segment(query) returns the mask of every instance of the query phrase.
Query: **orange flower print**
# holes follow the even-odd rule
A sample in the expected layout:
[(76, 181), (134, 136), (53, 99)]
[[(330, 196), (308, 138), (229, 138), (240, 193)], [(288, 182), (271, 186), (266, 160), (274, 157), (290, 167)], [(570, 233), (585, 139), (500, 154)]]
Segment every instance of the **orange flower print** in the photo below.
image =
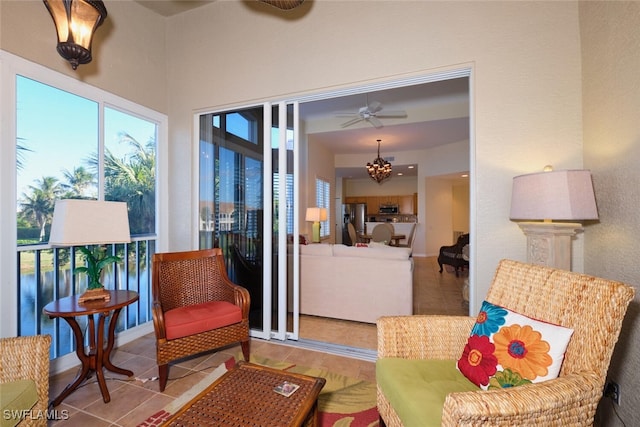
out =
[(552, 363), (552, 359), (549, 353), (550, 347), (549, 343), (543, 340), (540, 332), (536, 331), (529, 325), (522, 326), (515, 324), (503, 327), (492, 337), (495, 345), (495, 355), (500, 365), (504, 368), (508, 368), (515, 372), (519, 373), (523, 378), (532, 380), (539, 376), (544, 378), (548, 373), (548, 368)]

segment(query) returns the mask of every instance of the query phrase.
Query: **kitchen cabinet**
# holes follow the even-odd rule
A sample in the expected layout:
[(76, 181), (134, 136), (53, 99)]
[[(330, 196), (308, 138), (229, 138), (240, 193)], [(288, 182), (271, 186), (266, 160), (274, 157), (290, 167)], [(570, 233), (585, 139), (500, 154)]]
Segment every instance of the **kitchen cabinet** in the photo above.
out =
[(413, 214), (415, 213), (414, 208), (414, 200), (413, 195), (406, 195), (404, 196), (399, 196), (399, 210), (401, 214)]
[(373, 215), (378, 214), (379, 210), (379, 197), (377, 196), (370, 196), (366, 197), (367, 210), (367, 214), (369, 215)]
[(345, 197), (345, 203), (349, 204), (350, 203), (367, 203), (367, 197), (365, 196), (348, 196), (350, 197)]
[(417, 193), (410, 195), (397, 195), (375, 196), (351, 196), (345, 197), (345, 203), (365, 203), (367, 206), (367, 215), (375, 215), (379, 213), (380, 206), (385, 205), (398, 205), (400, 214), (411, 215), (417, 215)]
[(379, 203), (379, 205), (399, 205), (399, 196), (380, 196), (378, 197)]

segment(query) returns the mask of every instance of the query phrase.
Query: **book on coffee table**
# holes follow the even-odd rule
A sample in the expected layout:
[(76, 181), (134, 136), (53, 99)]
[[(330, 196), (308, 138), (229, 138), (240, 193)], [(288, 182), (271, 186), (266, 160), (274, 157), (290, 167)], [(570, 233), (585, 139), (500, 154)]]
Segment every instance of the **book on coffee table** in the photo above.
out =
[(275, 392), (285, 396), (288, 397), (292, 395), (300, 386), (296, 384), (288, 382), (289, 381), (284, 381), (284, 382), (276, 386), (274, 389)]

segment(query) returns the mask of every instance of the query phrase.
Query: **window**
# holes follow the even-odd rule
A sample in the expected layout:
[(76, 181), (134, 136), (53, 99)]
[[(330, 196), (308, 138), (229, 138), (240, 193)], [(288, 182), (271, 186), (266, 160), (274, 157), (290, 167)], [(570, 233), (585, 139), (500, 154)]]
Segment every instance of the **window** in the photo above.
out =
[(99, 103), (18, 75), (16, 80), (17, 104), (17, 183), (18, 205), (17, 209), (18, 245), (47, 243), (55, 199), (69, 198), (98, 199), (101, 192), (106, 200), (127, 202), (131, 235), (155, 234), (155, 202), (156, 146), (157, 124), (109, 107), (104, 107), (104, 149), (100, 150)]
[[(5, 257), (0, 262), (4, 268), (12, 268), (15, 273), (6, 275), (5, 286), (11, 290), (0, 303), (0, 310), (11, 334), (28, 335), (47, 333), (53, 336), (52, 359), (74, 351), (73, 332), (66, 323), (42, 316), (42, 307), (52, 300), (83, 293), (87, 284), (86, 275), (73, 273), (74, 267), (84, 265), (84, 261), (77, 248), (52, 248), (47, 244), (55, 201), (62, 198), (75, 198), (126, 201), (129, 212), (131, 243), (107, 245), (107, 250), (124, 261), (106, 268), (101, 281), (109, 289), (123, 289), (137, 291), (140, 300), (126, 308), (118, 320), (116, 331), (122, 331), (151, 321), (150, 266), (160, 226), (157, 216), (158, 190), (158, 167), (156, 161), (161, 145), (166, 152), (166, 116), (7, 53), (0, 50), (0, 75), (6, 96), (0, 97), (0, 111), (3, 117), (15, 117), (7, 121), (9, 131), (0, 133), (3, 146), (15, 148), (0, 151), (0, 162), (5, 173), (16, 178), (0, 180), (2, 194), (16, 194), (10, 201), (5, 197), (5, 209), (0, 212), (2, 233), (10, 238), (0, 241), (3, 253), (14, 253), (17, 258)], [(80, 326), (85, 329), (87, 321), (83, 319)]]
[(330, 202), (330, 186), (329, 182), (325, 180), (320, 178), (316, 178), (316, 206), (321, 208), (325, 208), (327, 212), (327, 220), (321, 222), (320, 237), (330, 237), (330, 230), (329, 226), (331, 217)]

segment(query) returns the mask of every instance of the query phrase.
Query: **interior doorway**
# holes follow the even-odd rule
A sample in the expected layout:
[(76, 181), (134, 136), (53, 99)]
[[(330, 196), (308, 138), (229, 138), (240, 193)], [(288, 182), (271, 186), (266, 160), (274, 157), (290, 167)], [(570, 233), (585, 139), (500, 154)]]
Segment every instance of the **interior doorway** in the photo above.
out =
[[(474, 149), (473, 136), (471, 132), (473, 120), (471, 107), (472, 103), (472, 77), (470, 68), (443, 73), (432, 74), (410, 79), (359, 86), (298, 99), (300, 104), (302, 127), (308, 133), (301, 136), (301, 140), (317, 142), (323, 139), (330, 141), (330, 147), (339, 147), (336, 156), (347, 156), (363, 149), (358, 145), (358, 141), (374, 139), (370, 134), (373, 127), (378, 132), (392, 133), (395, 129), (399, 129), (398, 118), (393, 118), (381, 128), (377, 128), (366, 121), (356, 122), (356, 129), (335, 129), (337, 120), (343, 120), (338, 125), (343, 125), (345, 118), (339, 118), (339, 111), (360, 111), (353, 99), (369, 99), (360, 108), (367, 105), (371, 99), (398, 91), (406, 91), (429, 85), (438, 86), (439, 82), (464, 79), (466, 83), (466, 92), (462, 95), (466, 100), (466, 111), (464, 118), (442, 117), (435, 119), (442, 125), (449, 124), (455, 126), (462, 119), (465, 123), (468, 154), (466, 165), (455, 171), (467, 173), (468, 209), (468, 230), (473, 237), (473, 220), (476, 202), (472, 191), (474, 179)], [(362, 165), (350, 165), (336, 161), (336, 201), (344, 197), (342, 183), (338, 184), (340, 180), (355, 173), (362, 173)], [(451, 172), (441, 169), (418, 166), (417, 170), (422, 170), (420, 189), (420, 206), (424, 206), (426, 202), (424, 196), (425, 177), (431, 174)], [(448, 241), (438, 242), (429, 246), (425, 243), (422, 255), (426, 258), (433, 255), (434, 247), (447, 243)], [(467, 272), (468, 285), (473, 288), (473, 262)], [(389, 108), (394, 111), (406, 105), (390, 104)], [(434, 96), (440, 100), (446, 96), (443, 91)], [(462, 308), (464, 314), (470, 314), (468, 305)], [(471, 247), (471, 255), (475, 252), (473, 248), (475, 241), (472, 236)], [(427, 216), (423, 213), (420, 217), (423, 224)], [(301, 326), (301, 339), (305, 338), (303, 328)], [(430, 135), (435, 133), (435, 125), (430, 130)], [(458, 141), (454, 133), (453, 141)], [(437, 111), (432, 103), (431, 109)], [(440, 85), (439, 90), (447, 86)], [(333, 123), (334, 129), (329, 129)], [(453, 235), (453, 229), (449, 234)]]

